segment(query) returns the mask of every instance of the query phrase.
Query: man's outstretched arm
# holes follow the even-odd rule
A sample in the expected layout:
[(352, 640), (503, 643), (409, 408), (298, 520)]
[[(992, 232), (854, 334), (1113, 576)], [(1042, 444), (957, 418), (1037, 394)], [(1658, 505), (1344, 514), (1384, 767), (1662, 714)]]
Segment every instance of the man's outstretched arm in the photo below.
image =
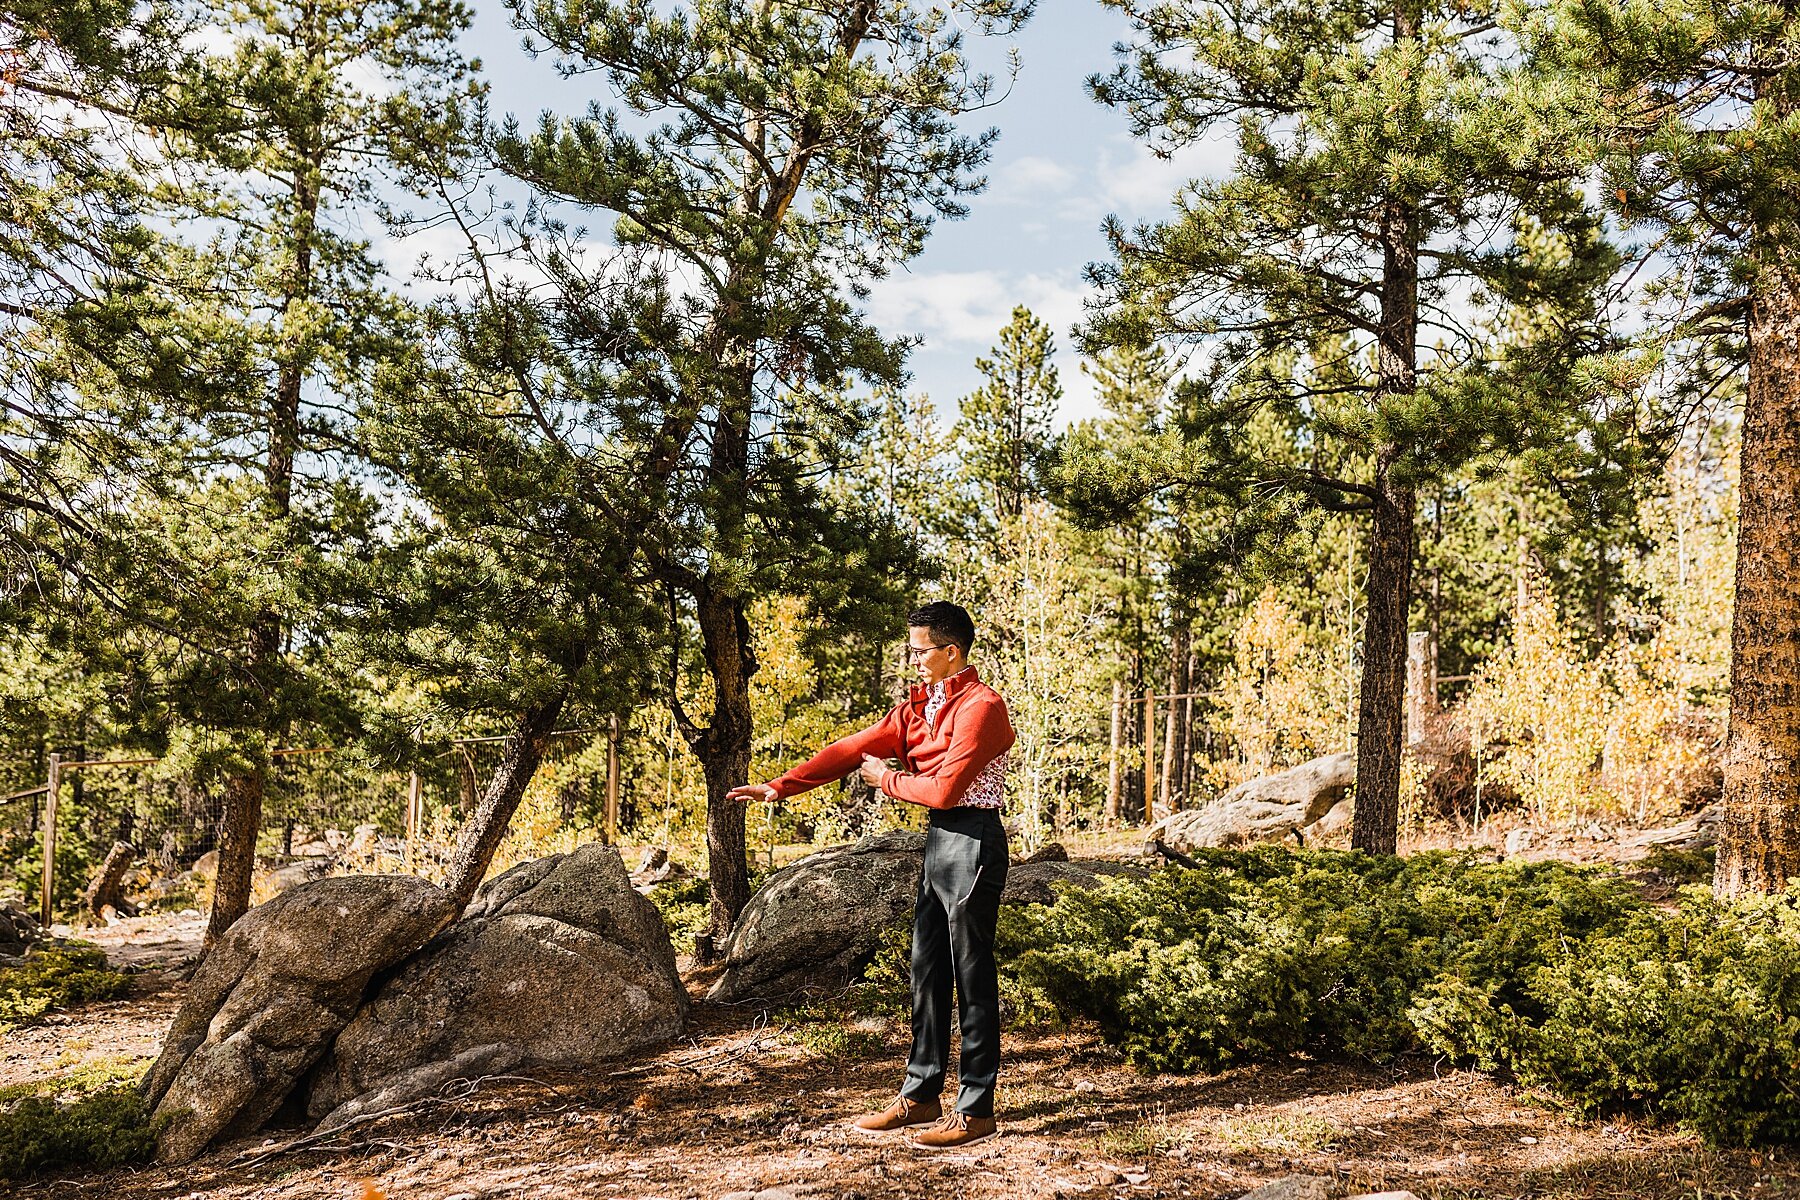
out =
[(900, 716), (901, 706), (897, 706), (876, 724), (831, 743), (810, 759), (768, 783), (746, 785), (729, 791), (726, 798), (748, 801), (774, 802), (841, 779), (860, 766), (865, 756), (886, 759), (901, 755)]

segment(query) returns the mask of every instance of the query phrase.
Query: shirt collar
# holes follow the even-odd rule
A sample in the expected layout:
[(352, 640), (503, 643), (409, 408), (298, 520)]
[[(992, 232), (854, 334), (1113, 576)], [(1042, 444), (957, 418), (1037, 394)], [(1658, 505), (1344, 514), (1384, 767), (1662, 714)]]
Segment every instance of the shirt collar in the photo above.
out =
[(968, 687), (980, 682), (979, 676), (974, 666), (970, 665), (941, 681), (939, 685), (930, 685), (922, 683), (911, 684), (910, 699), (916, 704), (923, 704), (929, 697), (934, 686), (942, 686), (946, 700), (955, 696)]

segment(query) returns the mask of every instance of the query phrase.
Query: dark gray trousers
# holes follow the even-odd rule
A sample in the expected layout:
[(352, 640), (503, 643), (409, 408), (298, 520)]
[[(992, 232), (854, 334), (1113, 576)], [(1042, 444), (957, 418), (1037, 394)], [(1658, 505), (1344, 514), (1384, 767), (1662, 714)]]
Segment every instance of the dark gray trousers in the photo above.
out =
[(1000, 1012), (994, 938), (1000, 899), (1008, 871), (1007, 838), (997, 809), (958, 808), (932, 811), (915, 906), (911, 953), (912, 1043), (902, 1095), (919, 1102), (940, 1098), (948, 1065), (954, 983), (961, 1031), (960, 1090), (955, 1110), (972, 1116), (991, 1117), (1000, 1055)]

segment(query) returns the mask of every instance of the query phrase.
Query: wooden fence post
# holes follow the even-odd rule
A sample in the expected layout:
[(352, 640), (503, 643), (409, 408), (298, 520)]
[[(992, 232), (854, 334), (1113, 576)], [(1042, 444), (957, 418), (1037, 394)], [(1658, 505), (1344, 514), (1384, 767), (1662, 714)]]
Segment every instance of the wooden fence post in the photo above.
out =
[(408, 866), (412, 863), (415, 843), (420, 835), (420, 826), (422, 822), (422, 780), (415, 769), (409, 775), (405, 820), (405, 850)]
[(1114, 828), (1119, 824), (1121, 816), (1121, 753), (1125, 706), (1124, 693), (1125, 686), (1123, 680), (1115, 680), (1113, 687), (1110, 740), (1108, 786), (1105, 813), (1106, 828)]
[(48, 757), (48, 783), (43, 823), (41, 831), (42, 842), (41, 923), (45, 936), (49, 935), (52, 918), (52, 901), (54, 888), (58, 798), (61, 781), (62, 759), (59, 753), (51, 753)]
[(1431, 631), (1414, 631), (1409, 634), (1407, 668), (1405, 687), (1405, 745), (1416, 746), (1425, 738), (1427, 720), (1437, 712), (1436, 646)]
[(1155, 821), (1155, 802), (1158, 779), (1156, 767), (1156, 752), (1157, 732), (1155, 718), (1155, 697), (1153, 689), (1147, 688), (1143, 696), (1144, 714), (1143, 720), (1144, 760), (1143, 819), (1146, 825)]
[(617, 714), (612, 714), (609, 721), (605, 805), (605, 827), (607, 844), (616, 846), (618, 839), (619, 806), (620, 796), (620, 747), (621, 737), (620, 722)]

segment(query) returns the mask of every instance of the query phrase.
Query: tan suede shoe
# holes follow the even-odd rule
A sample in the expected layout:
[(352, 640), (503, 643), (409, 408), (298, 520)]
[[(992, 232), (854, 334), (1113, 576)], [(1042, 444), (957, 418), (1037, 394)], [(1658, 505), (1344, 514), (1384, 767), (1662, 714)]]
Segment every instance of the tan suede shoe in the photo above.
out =
[(857, 1118), (853, 1123), (856, 1128), (868, 1132), (884, 1132), (906, 1127), (926, 1124), (939, 1120), (942, 1114), (941, 1103), (936, 1100), (917, 1102), (900, 1095), (895, 1101), (882, 1111)]
[(992, 1136), (997, 1132), (997, 1124), (994, 1118), (967, 1115), (960, 1112), (951, 1112), (913, 1139), (913, 1144), (919, 1148), (929, 1150), (944, 1150), (964, 1147)]

